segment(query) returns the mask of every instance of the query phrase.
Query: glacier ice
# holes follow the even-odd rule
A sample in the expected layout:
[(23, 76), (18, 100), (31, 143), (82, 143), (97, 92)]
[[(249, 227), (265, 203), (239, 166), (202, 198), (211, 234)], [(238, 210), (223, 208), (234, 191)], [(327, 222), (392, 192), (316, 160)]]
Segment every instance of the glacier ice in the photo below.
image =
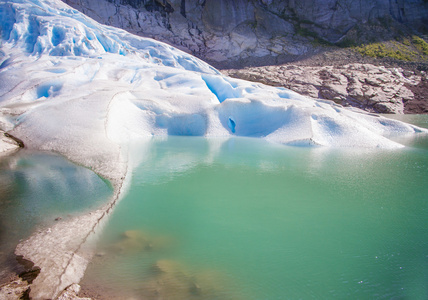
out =
[[(333, 103), (302, 96), (286, 89), (225, 77), (205, 62), (163, 43), (151, 39), (138, 37), (116, 28), (101, 25), (58, 0), (0, 0), (1, 47), (0, 52), (0, 129), (22, 140), (28, 148), (58, 152), (79, 163), (89, 167), (112, 182), (118, 188), (129, 171), (128, 152), (132, 143), (154, 136), (179, 135), (217, 137), (244, 136), (261, 138), (287, 145), (313, 145), (331, 147), (396, 148), (402, 146), (386, 137), (395, 134), (410, 134), (426, 130), (408, 124), (371, 115), (362, 111), (345, 108)], [(32, 296), (36, 298), (54, 297), (66, 286), (79, 280), (87, 261), (82, 253), (78, 241), (87, 239), (89, 233), (80, 230), (79, 224), (83, 224), (92, 231), (94, 224), (106, 214), (102, 209), (91, 216), (85, 216), (85, 221), (59, 225), (49, 233), (42, 232), (17, 248), (41, 264), (52, 265), (53, 261), (46, 261), (50, 251), (36, 251), (40, 245), (49, 245), (54, 251), (61, 280), (48, 288), (32, 288)], [(58, 238), (64, 238), (65, 232), (76, 240), (57, 248)], [(37, 280), (47, 285), (56, 279), (52, 266), (49, 276)], [(66, 270), (61, 269), (66, 264)]]
[(113, 177), (117, 169), (108, 174), (109, 166), (103, 165), (103, 161), (119, 161), (113, 156), (124, 155), (120, 150), (132, 140), (155, 135), (238, 136), (262, 137), (272, 141), (290, 145), (301, 144), (340, 147), (375, 147), (392, 148), (401, 146), (383, 136), (393, 133), (411, 133), (422, 130), (410, 125), (370, 115), (360, 111), (356, 112), (328, 102), (304, 97), (285, 89), (272, 87), (222, 76), (217, 70), (196, 58), (163, 43), (150, 39), (138, 37), (121, 30), (99, 24), (63, 3), (55, 0), (22, 0), (11, 2), (0, 2), (0, 12), (2, 31), (2, 50), (0, 68), (0, 102), (3, 118), (8, 120), (12, 132), (31, 147), (63, 153), (77, 161), (84, 161), (106, 177)]

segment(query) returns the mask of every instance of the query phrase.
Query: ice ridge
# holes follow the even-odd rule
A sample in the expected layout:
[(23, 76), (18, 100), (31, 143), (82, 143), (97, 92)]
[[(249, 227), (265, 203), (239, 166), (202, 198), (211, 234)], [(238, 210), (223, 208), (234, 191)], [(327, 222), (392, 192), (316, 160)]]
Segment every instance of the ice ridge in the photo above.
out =
[(37, 56), (44, 54), (52, 56), (81, 56), (94, 57), (106, 53), (111, 53), (125, 56), (132, 55), (139, 59), (159, 65), (169, 66), (193, 71), (219, 74), (216, 70), (207, 64), (185, 53), (166, 44), (149, 39), (136, 37), (122, 30), (99, 24), (90, 18), (73, 9), (60, 1), (19, 0), (11, 2), (7, 1), (0, 2), (0, 23), (2, 40), (22, 49), (27, 54)]

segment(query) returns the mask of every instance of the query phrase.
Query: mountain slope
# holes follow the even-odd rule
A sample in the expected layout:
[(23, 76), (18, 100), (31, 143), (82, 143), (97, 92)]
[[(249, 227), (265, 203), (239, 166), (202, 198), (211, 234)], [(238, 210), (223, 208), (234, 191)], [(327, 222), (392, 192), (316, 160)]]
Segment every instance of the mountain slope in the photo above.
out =
[(234, 68), (255, 64), (275, 64), (279, 62), (293, 60), (302, 55), (310, 55), (318, 51), (313, 41), (319, 41), (332, 44), (343, 43), (366, 43), (378, 39), (390, 39), (400, 35), (400, 32), (411, 30), (419, 32), (428, 32), (428, 2), (423, 0), (402, 1), (376, 0), (307, 0), (303, 1), (255, 0), (230, 1), (226, 0), (144, 0), (140, 1), (130, 0), (63, 0), (67, 3), (102, 23), (125, 29), (131, 32), (165, 41), (218, 66), (227, 67), (232, 63)]

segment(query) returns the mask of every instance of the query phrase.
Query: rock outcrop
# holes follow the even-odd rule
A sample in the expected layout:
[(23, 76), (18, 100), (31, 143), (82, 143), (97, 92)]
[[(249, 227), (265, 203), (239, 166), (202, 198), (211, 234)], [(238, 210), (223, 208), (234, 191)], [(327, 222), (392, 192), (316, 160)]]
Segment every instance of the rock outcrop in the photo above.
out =
[(9, 154), (16, 151), (21, 147), (23, 147), (23, 145), (22, 141), (18, 140), (17, 139), (1, 130), (0, 131), (0, 156)]
[(290, 0), (286, 1), (278, 0), (264, 0), (260, 1), (266, 5), (266, 9), (273, 13), (277, 13), (281, 12), (284, 16), (289, 18), (294, 16), (298, 21), (302, 28), (315, 33), (320, 37), (330, 42), (336, 42), (343, 38), (348, 31), (358, 24), (362, 24), (370, 22), (375, 23), (381, 21), (386, 18), (390, 18), (420, 31), (426, 31), (428, 22), (428, 5), (427, 1), (410, 0), (411, 1), (399, 0), (297, 0)]
[(352, 29), (359, 25), (370, 24), (382, 27), (387, 34), (392, 24), (402, 24), (415, 30), (428, 31), (428, 1), (422, 0), (374, 0), (286, 0), (238, 0), (234, 1), (222, 0), (62, 0), (100, 22), (127, 30), (138, 35), (150, 37), (167, 42), (211, 63), (218, 67), (230, 67), (232, 62), (234, 65), (275, 64), (302, 55), (313, 52), (314, 48), (311, 43), (315, 38), (331, 43), (336, 43), (353, 34)]
[(14, 280), (11, 282), (0, 286), (0, 299), (7, 300), (28, 299), (29, 288), (29, 284), (25, 281), (21, 280), (23, 279), (17, 278), (19, 279)]
[(417, 73), (399, 68), (389, 68), (367, 64), (359, 64), (355, 63), (341, 66), (302, 66), (292, 65), (257, 67), (223, 71), (228, 75), (246, 80), (257, 81), (270, 85), (283, 86), (304, 95), (327, 100), (332, 100), (341, 105), (358, 107), (365, 110), (378, 113), (428, 113), (428, 76), (426, 72)]

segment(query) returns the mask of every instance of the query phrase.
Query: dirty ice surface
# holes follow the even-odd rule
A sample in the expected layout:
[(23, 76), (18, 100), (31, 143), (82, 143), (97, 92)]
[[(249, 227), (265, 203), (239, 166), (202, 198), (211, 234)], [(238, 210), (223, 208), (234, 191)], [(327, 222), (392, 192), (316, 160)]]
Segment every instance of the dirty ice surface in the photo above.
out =
[[(111, 205), (83, 219), (60, 223), (49, 232), (34, 236), (18, 246), (17, 251), (51, 273), (44, 276), (43, 270), (31, 287), (32, 298), (55, 298), (62, 289), (80, 280), (90, 255), (82, 251), (90, 233), (82, 229), (93, 230), (119, 197), (121, 184), (135, 162), (128, 162), (129, 145), (138, 140), (154, 136), (178, 135), (216, 137), (242, 136), (262, 138), (279, 144), (308, 146), (382, 148), (395, 148), (403, 146), (388, 138), (401, 135), (428, 131), (402, 122), (371, 115), (362, 111), (347, 109), (330, 102), (308, 98), (283, 88), (277, 88), (223, 76), (211, 66), (192, 56), (155, 40), (138, 37), (121, 30), (101, 25), (58, 0), (26, 0), (0, 1), (0, 129), (19, 139), (30, 149), (53, 151), (64, 155), (73, 161), (88, 167), (111, 181), (116, 190)], [(67, 241), (58, 246), (58, 238)]]

